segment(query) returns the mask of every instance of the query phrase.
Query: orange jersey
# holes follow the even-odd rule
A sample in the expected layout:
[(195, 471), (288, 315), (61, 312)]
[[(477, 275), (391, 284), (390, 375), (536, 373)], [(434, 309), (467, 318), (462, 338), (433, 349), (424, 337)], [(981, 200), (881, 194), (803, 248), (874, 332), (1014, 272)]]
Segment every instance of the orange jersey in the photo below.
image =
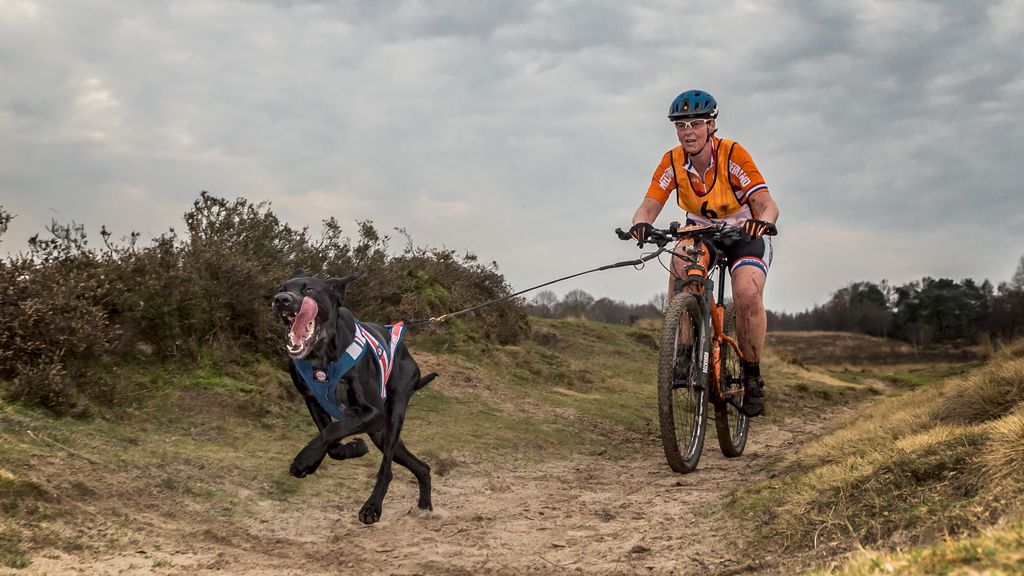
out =
[(702, 223), (712, 220), (724, 220), (735, 223), (752, 217), (748, 203), (749, 199), (768, 190), (764, 180), (748, 152), (737, 142), (713, 137), (710, 144), (712, 148), (712, 162), (703, 175), (697, 173), (681, 145), (666, 152), (654, 173), (646, 197), (654, 199), (664, 205), (671, 193), (675, 192), (678, 205), (686, 211), (694, 221)]

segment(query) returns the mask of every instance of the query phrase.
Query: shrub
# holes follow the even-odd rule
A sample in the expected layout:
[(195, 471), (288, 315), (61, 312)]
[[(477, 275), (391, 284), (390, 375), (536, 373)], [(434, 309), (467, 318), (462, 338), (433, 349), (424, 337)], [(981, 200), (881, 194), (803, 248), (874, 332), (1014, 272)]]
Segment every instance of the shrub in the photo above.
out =
[(85, 234), (78, 225), (60, 226), (54, 223), (49, 229), (54, 238), (42, 241), (35, 237), (30, 241), (31, 255), (12, 258), (0, 263), (0, 377), (10, 381), (8, 395), (18, 400), (61, 410), (73, 407), (76, 398), (74, 382), (83, 375), (84, 367), (106, 354), (120, 335), (119, 328), (107, 317), (103, 294), (110, 292), (110, 280), (104, 273), (105, 263), (84, 250)]
[[(104, 398), (104, 392), (80, 376), (87, 366), (142, 349), (161, 357), (182, 356), (196, 358), (212, 349), (228, 357), (249, 352), (278, 359), (281, 345), (281, 326), (268, 309), (271, 299), (296, 266), (320, 276), (341, 276), (358, 270), (364, 274), (349, 290), (346, 305), (364, 320), (386, 322), (405, 318), (437, 316), (511, 293), (496, 264), (482, 265), (472, 254), (459, 255), (450, 250), (417, 248), (410, 241), (398, 256), (388, 252), (390, 238), (379, 233), (371, 221), (358, 222), (357, 239), (347, 238), (334, 218), (325, 221), (319, 238), (281, 222), (266, 203), (253, 203), (241, 198), (231, 201), (203, 192), (184, 216), (185, 232), (182, 236), (172, 229), (145, 246), (138, 246), (138, 234), (132, 232), (120, 242), (111, 242), (111, 233), (102, 228), (103, 250), (90, 249), (83, 225), (50, 225), (47, 237), (33, 236), (29, 255), (0, 261), (0, 378), (8, 380), (8, 396), (58, 409), (71, 407), (78, 392), (92, 399)], [(482, 339), (502, 343), (516, 343), (526, 331), (526, 320), (518, 301), (509, 300), (463, 318)], [(0, 207), (0, 226), (10, 219)]]

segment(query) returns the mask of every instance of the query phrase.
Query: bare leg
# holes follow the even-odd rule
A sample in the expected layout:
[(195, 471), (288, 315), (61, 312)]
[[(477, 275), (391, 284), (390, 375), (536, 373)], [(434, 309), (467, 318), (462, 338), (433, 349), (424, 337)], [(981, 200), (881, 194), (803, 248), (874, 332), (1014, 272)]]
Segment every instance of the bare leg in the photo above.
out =
[(759, 362), (763, 350), (766, 332), (766, 313), (763, 303), (763, 292), (766, 279), (764, 273), (759, 269), (753, 266), (741, 266), (735, 270), (732, 276), (732, 287), (733, 299), (736, 305), (736, 324), (738, 343), (744, 360), (753, 363)]
[[(692, 264), (678, 257), (673, 256), (671, 260), (671, 267), (672, 273), (669, 278), (668, 299), (669, 303), (674, 296), (675, 284), (677, 278), (687, 279), (688, 275), (686, 268)], [(682, 342), (690, 344), (694, 343), (694, 337), (690, 324), (686, 322), (680, 323), (680, 338)], [(686, 239), (678, 241), (673, 252), (682, 253), (686, 249), (694, 244), (693, 239)], [(695, 283), (690, 283), (684, 286), (683, 290), (690, 293), (699, 294), (699, 286)], [(701, 276), (695, 276), (698, 280), (702, 278)]]

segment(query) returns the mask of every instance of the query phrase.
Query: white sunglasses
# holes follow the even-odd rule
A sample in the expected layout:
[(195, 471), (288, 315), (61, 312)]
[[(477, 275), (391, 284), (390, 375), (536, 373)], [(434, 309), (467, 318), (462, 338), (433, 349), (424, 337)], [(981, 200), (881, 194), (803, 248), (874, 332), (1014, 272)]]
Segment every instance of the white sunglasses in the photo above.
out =
[(673, 121), (673, 123), (677, 129), (687, 130), (692, 128), (696, 129), (708, 124), (713, 120), (710, 119), (692, 119), (694, 120), (685, 121), (683, 120)]

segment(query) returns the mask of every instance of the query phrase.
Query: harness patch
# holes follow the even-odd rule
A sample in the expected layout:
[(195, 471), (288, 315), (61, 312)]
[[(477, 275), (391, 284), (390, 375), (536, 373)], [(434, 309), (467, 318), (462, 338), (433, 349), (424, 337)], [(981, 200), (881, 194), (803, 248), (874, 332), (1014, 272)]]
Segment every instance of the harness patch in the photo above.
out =
[(387, 399), (387, 384), (393, 367), (395, 353), (405, 330), (404, 323), (400, 322), (394, 325), (385, 326), (387, 341), (382, 340), (372, 331), (367, 329), (356, 320), (354, 339), (338, 360), (330, 363), (323, 369), (314, 367), (307, 361), (300, 359), (292, 359), (293, 364), (313, 393), (319, 405), (330, 415), (339, 421), (344, 418), (338, 406), (337, 399), (335, 395), (337, 384), (343, 376), (353, 369), (362, 359), (368, 348), (378, 368), (381, 399)]

